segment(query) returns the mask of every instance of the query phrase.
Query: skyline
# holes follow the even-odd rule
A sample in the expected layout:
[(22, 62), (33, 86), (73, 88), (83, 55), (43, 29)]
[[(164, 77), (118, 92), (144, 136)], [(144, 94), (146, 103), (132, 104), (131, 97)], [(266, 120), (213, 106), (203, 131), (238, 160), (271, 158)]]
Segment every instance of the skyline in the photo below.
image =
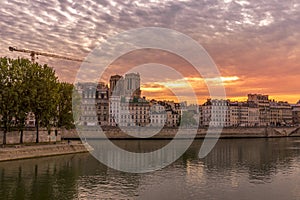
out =
[[(55, 53), (71, 57), (84, 58), (106, 38), (113, 36), (118, 33), (135, 28), (153, 26), (173, 29), (189, 36), (205, 48), (217, 65), (225, 82), (227, 98), (241, 100), (249, 93), (257, 93), (268, 94), (277, 100), (285, 100), (291, 103), (296, 103), (299, 99), (299, 76), (300, 48), (299, 3), (293, 0), (282, 2), (274, 0), (258, 2), (248, 1), (178, 1), (135, 1), (131, 2), (115, 1), (84, 1), (79, 4), (71, 1), (24, 2), (16, 1), (0, 2), (0, 21), (2, 39), (1, 43), (0, 56), (6, 56), (14, 58), (19, 56), (29, 58), (29, 55), (8, 51), (8, 46), (12, 46)], [(157, 80), (146, 77), (142, 83), (147, 98), (151, 92), (153, 97), (161, 96), (161, 90), (166, 98), (169, 93), (161, 85), (182, 90), (184, 80), (170, 73), (165, 76), (157, 71)], [(38, 62), (48, 64), (55, 69), (61, 81), (73, 82), (80, 63), (40, 57)], [(148, 58), (167, 61), (163, 64), (176, 67), (184, 71), (186, 64), (166, 53), (148, 52), (141, 52), (144, 63)], [(140, 56), (133, 52), (125, 58), (120, 58), (112, 64), (111, 74), (120, 73), (120, 67), (126, 71), (127, 66), (141, 64)], [(201, 77), (195, 77), (187, 71), (185, 77), (196, 89), (197, 95), (204, 100), (208, 97), (207, 89)], [(142, 78), (146, 70), (142, 69)]]
[[(175, 103), (182, 103), (186, 102), (188, 106), (189, 105), (194, 105), (196, 104), (200, 105), (204, 104), (209, 100), (227, 100), (233, 103), (237, 102), (244, 103), (248, 102), (249, 95), (255, 95), (268, 96), (269, 103), (270, 102), (284, 103), (288, 103), (291, 105), (299, 105), (300, 99), (295, 103), (284, 100), (280, 100), (275, 96), (271, 96), (266, 93), (249, 93), (245, 94), (245, 96), (240, 99), (234, 98), (213, 98), (209, 96), (205, 99), (201, 99), (200, 101), (196, 102), (192, 102), (188, 100), (184, 100), (180, 101), (178, 96), (174, 96), (174, 93), (168, 88), (183, 88), (188, 86), (188, 82), (194, 82), (192, 81), (198, 82), (204, 80), (201, 78), (183, 78), (185, 79), (180, 79), (173, 82), (168, 82), (164, 83), (166, 87), (161, 87), (160, 83), (155, 82), (149, 87), (141, 85), (140, 90), (141, 93), (140, 98), (149, 101), (155, 100), (156, 101), (172, 101)], [(99, 84), (106, 87), (109, 92), (111, 88), (110, 81), (98, 81), (97, 83), (88, 81), (86, 82), (78, 82), (74, 83), (74, 85), (87, 83), (88, 85), (93, 84)], [(156, 92), (160, 93), (162, 89), (167, 91), (164, 92), (171, 95), (169, 96), (158, 96), (146, 96), (147, 92), (151, 93)], [(110, 80), (113, 76), (117, 76), (122, 77), (123, 80), (126, 75), (139, 74), (140, 79), (141, 83), (143, 79), (138, 72), (131, 72), (123, 75), (117, 74), (110, 76)], [(235, 77), (220, 77), (224, 82), (234, 80), (237, 78)], [(213, 77), (212, 79), (207, 81), (214, 81)], [(125, 90), (124, 86), (120, 86)], [(124, 84), (120, 82), (119, 84)], [(157, 84), (158, 86), (154, 85)]]

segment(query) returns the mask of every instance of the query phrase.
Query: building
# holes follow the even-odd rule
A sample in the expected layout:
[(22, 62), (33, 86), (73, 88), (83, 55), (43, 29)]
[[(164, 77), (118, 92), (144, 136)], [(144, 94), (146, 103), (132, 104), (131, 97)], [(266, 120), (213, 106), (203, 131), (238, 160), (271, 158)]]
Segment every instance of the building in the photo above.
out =
[(110, 88), (102, 82), (96, 83), (78, 83), (76, 87), (82, 99), (81, 107), (82, 113), (78, 124), (92, 126), (98, 125), (105, 126), (143, 126), (166, 127), (175, 127), (179, 126), (183, 115), (192, 120), (182, 123), (189, 124), (200, 119), (200, 126), (229, 127), (271, 126), (287, 126), (300, 123), (300, 102), (292, 106), (287, 102), (270, 100), (268, 95), (256, 94), (248, 94), (248, 100), (245, 102), (231, 102), (228, 100), (208, 99), (202, 106), (194, 105), (187, 105), (187, 102), (177, 103), (173, 101), (160, 101), (152, 100), (148, 102), (145, 97), (141, 98), (140, 81), (140, 75), (137, 73), (130, 73), (123, 76), (115, 75), (110, 77)]
[(109, 125), (109, 87), (102, 82), (96, 83), (88, 82), (84, 82), (86, 83), (77, 83), (76, 85), (76, 89), (81, 98), (81, 103), (80, 108), (81, 112), (81, 116), (79, 116), (78, 123), (79, 125), (90, 126), (94, 126), (98, 125), (105, 126)]
[(132, 98), (134, 97), (139, 98), (141, 97), (140, 82), (140, 77), (139, 73), (128, 73), (123, 77), (119, 75), (115, 75), (110, 77), (110, 95), (119, 96), (129, 97)]
[(167, 114), (165, 110), (164, 106), (160, 105), (157, 101), (150, 101), (150, 115), (151, 125), (149, 126), (160, 127), (164, 127), (166, 124), (167, 118)]
[(119, 126), (120, 122), (120, 116), (121, 98), (120, 96), (112, 95), (114, 96), (110, 96), (109, 105), (109, 109), (110, 116), (109, 118), (111, 127), (112, 126)]
[(280, 113), (282, 116), (282, 124), (285, 125), (292, 125), (293, 122), (292, 109), (291, 105), (288, 102), (280, 101), (278, 103), (279, 108), (281, 112)]
[(300, 101), (298, 101), (297, 104), (292, 105), (292, 120), (294, 125), (299, 125), (300, 123)]
[(287, 102), (280, 101), (278, 102), (274, 101), (270, 101), (270, 125), (275, 126), (287, 125), (291, 125), (293, 122), (292, 109), (291, 105)]
[(121, 91), (122, 91), (124, 86), (123, 81), (123, 77), (119, 75), (115, 75), (110, 77), (110, 96), (117, 96), (121, 95)]
[(257, 105), (253, 103), (249, 102), (231, 102), (229, 103), (230, 119), (230, 126), (258, 126), (259, 124), (259, 109)]
[(25, 122), (25, 126), (28, 127), (35, 127), (35, 117), (34, 113), (30, 112), (29, 112), (26, 117)]
[(96, 126), (98, 123), (97, 109), (96, 102), (96, 92), (97, 84), (90, 82), (86, 82), (84, 83), (77, 83), (75, 86), (76, 89), (81, 98), (81, 102), (79, 106), (80, 111), (80, 115), (78, 119), (78, 125), (87, 126)]
[(149, 123), (150, 119), (149, 114), (149, 104), (146, 100), (141, 98), (140, 81), (140, 75), (137, 73), (129, 73), (124, 76), (116, 75), (110, 77), (110, 86), (109, 113), (109, 125), (114, 126), (144, 126)]
[(180, 125), (180, 117), (181, 117), (180, 113), (171, 109), (167, 109), (169, 110), (166, 110), (166, 117), (167, 115), (166, 121), (166, 125), (164, 126), (171, 127), (176, 127)]
[(181, 118), (182, 113), (181, 104), (173, 101), (157, 101), (157, 102), (160, 106), (164, 107), (165, 113), (166, 111), (166, 121), (165, 126), (170, 127), (175, 127), (179, 126)]
[(257, 104), (259, 109), (259, 125), (262, 126), (266, 126), (270, 125), (270, 120), (271, 116), (270, 109), (270, 101), (268, 95), (256, 94), (248, 94), (248, 102)]
[(97, 110), (98, 124), (102, 126), (108, 126), (109, 124), (109, 89), (107, 85), (104, 84), (106, 83), (100, 82), (99, 82), (96, 89), (96, 102)]
[(230, 126), (230, 117), (229, 102), (231, 101), (227, 100), (207, 99), (207, 100), (201, 107), (201, 124), (204, 126), (224, 127), (226, 127)]
[(130, 74), (125, 74), (124, 83), (124, 93), (123, 95), (127, 97), (134, 97), (139, 98), (141, 97), (140, 82), (140, 77), (139, 73), (128, 73)]
[(260, 122), (259, 115), (260, 115), (259, 108), (257, 105), (250, 102), (247, 102), (248, 110), (248, 124), (247, 122), (246, 126), (259, 126)]
[(151, 123), (150, 114), (150, 103), (143, 98), (135, 98), (131, 99), (129, 98), (121, 97), (120, 103), (120, 107), (119, 118), (117, 121), (119, 126), (146, 126)]
[(200, 112), (200, 125), (203, 126), (227, 127), (236, 127), (241, 126), (245, 127), (254, 126), (259, 126), (259, 108), (255, 103), (251, 102), (231, 102), (228, 100), (218, 100), (214, 99), (214, 100), (209, 99), (199, 108)]

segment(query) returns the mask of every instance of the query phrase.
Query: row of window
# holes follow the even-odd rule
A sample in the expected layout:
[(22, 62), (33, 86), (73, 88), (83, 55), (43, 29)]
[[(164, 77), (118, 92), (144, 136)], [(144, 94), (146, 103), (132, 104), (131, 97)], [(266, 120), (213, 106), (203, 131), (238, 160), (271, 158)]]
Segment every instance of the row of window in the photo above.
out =
[(157, 123), (164, 124), (165, 122), (165, 120), (152, 119), (151, 122), (153, 123)]
[(131, 115), (122, 115), (120, 116), (122, 120), (123, 118), (126, 119), (131, 119), (129, 118), (134, 119), (146, 119), (147, 118), (146, 115), (139, 116)]

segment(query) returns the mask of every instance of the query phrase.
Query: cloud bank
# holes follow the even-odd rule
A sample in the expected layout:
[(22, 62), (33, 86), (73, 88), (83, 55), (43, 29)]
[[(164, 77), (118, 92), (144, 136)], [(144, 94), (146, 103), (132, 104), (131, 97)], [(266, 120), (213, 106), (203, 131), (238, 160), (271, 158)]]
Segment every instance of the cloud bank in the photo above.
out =
[[(165, 0), (161, 1), (153, 0), (146, 1), (142, 0), (133, 1), (121, 0), (92, 0), (74, 1), (70, 0), (28, 1), (13, 0), (0, 2), (0, 25), (1, 41), (0, 56), (16, 57), (21, 56), (30, 56), (8, 51), (8, 46), (13, 46), (46, 52), (54, 52), (62, 55), (79, 58), (84, 58), (96, 47), (107, 38), (121, 32), (135, 28), (153, 26), (173, 29), (188, 35), (203, 45), (216, 63), (224, 77), (236, 76), (240, 80), (225, 86), (229, 97), (239, 97), (244, 96), (249, 92), (258, 92), (267, 93), (282, 99), (287, 98), (294, 103), (299, 98), (300, 46), (300, 2), (295, 0), (280, 1), (276, 0), (251, 1), (245, 0), (187, 0), (177, 1)], [(61, 80), (72, 82), (81, 63), (40, 57), (39, 62), (46, 63), (54, 67)]]

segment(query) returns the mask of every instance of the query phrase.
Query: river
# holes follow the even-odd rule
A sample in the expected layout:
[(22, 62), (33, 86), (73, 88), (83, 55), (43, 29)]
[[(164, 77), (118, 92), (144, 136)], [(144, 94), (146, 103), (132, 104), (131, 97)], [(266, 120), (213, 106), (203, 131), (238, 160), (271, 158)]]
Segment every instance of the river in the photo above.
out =
[[(300, 138), (263, 138), (259, 139), (220, 139), (210, 154), (202, 160), (197, 157), (202, 141), (196, 139), (186, 153), (174, 163), (158, 171), (141, 174), (132, 174), (113, 170), (100, 163), (88, 153), (14, 161), (0, 163), (0, 199), (26, 199), (39, 200), (54, 199), (58, 200), (65, 199), (220, 199), (229, 200), (236, 199), (241, 200), (260, 199), (285, 200), (300, 199)], [(140, 151), (139, 148), (150, 149), (165, 145), (166, 141), (156, 140), (122, 140), (114, 142), (120, 146), (128, 146), (135, 151)]]

